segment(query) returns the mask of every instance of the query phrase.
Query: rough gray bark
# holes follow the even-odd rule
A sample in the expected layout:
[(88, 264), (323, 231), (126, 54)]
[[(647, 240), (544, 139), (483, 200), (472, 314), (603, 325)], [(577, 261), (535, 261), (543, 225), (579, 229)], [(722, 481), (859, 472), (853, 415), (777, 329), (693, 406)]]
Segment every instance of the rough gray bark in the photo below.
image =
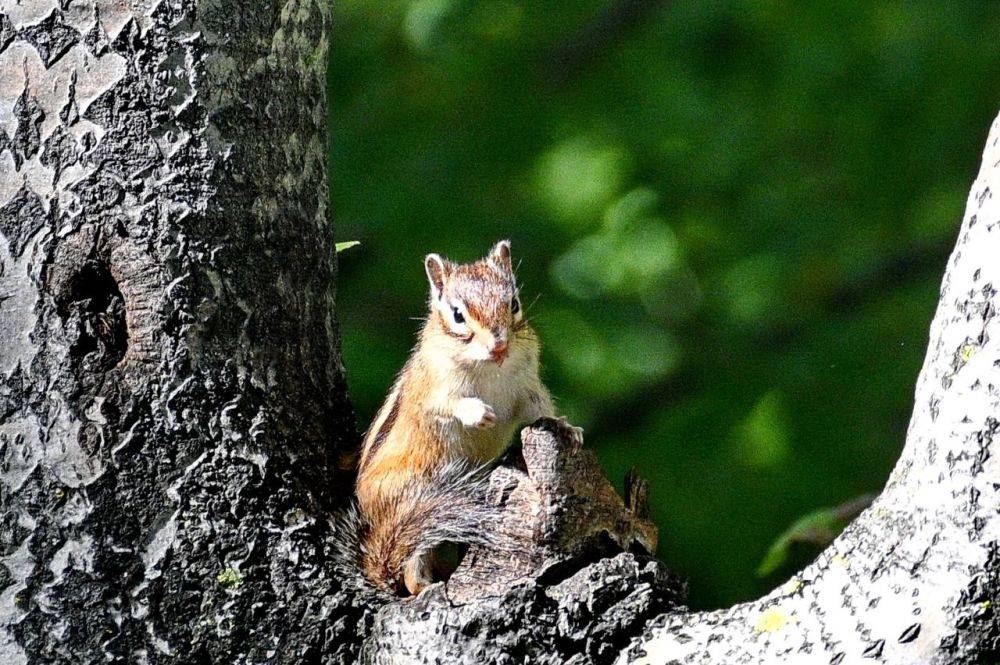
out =
[(684, 586), (650, 555), (656, 544), (656, 529), (646, 519), (642, 482), (633, 478), (628, 501), (623, 503), (606, 480), (592, 452), (578, 447), (564, 424), (554, 420), (541, 420), (522, 432), (523, 445), (511, 451), (491, 476), (491, 500), (501, 509), (501, 517), (490, 529), (496, 542), (471, 550), (448, 582), (426, 590), (415, 599), (391, 604), (378, 614), (372, 635), (367, 639), (365, 654), (369, 662), (520, 663), (611, 662), (659, 611), (677, 606), (684, 595)]
[(325, 95), (327, 3), (308, 0), (0, 0), (0, 580), (0, 663), (305, 662), (337, 651), (336, 628), (325, 623), (328, 606), (351, 607), (323, 566), (325, 513), (347, 483), (336, 481), (336, 452), (355, 444), (332, 316), (333, 253), (327, 212)]
[(1000, 476), (992, 449), (1000, 411), (1000, 341), (995, 284), (1000, 284), (1000, 120), (995, 125), (944, 286), (905, 452), (883, 495), (809, 568), (762, 600), (709, 614), (683, 611), (680, 584), (649, 554), (656, 533), (644, 518), (642, 483), (633, 479), (626, 503), (615, 497), (589, 451), (577, 449), (556, 421), (537, 422), (491, 478), (492, 499), (504, 513), (493, 528), (498, 546), (470, 551), (453, 578), (414, 599), (389, 603), (331, 565), (329, 516), (350, 493), (350, 477), (337, 466), (357, 442), (339, 360), (331, 285), (334, 271), (325, 189), (327, 3), (313, 0), (0, 0), (0, 663), (293, 663), (384, 662), (989, 662), (1000, 657), (1000, 628), (996, 619)]

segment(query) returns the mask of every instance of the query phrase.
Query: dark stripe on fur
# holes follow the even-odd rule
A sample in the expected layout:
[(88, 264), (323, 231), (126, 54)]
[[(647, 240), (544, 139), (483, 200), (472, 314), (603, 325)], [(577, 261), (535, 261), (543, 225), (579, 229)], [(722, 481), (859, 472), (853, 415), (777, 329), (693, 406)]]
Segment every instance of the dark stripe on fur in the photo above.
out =
[(401, 381), (395, 398), (386, 417), (382, 423), (370, 446), (364, 451), (359, 470), (366, 468), (388, 436), (398, 417), (401, 409), (401, 403), (403, 395), (403, 386)]

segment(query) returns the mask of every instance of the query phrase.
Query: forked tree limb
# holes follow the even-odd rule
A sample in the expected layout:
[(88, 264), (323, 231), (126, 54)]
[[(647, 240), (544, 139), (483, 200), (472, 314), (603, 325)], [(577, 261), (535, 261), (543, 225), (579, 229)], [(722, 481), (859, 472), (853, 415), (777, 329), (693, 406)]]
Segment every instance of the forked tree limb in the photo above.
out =
[[(971, 190), (958, 241), (944, 277), (938, 310), (931, 328), (929, 350), (917, 386), (914, 411), (904, 451), (883, 492), (814, 563), (762, 599), (715, 612), (688, 612), (675, 605), (677, 589), (656, 564), (626, 553), (573, 569), (580, 554), (562, 550), (563, 567), (540, 562), (516, 584), (494, 567), (471, 598), (460, 590), (467, 581), (462, 569), (456, 575), (460, 591), (449, 595), (447, 586), (383, 610), (368, 649), (374, 661), (458, 662), (581, 661), (644, 663), (980, 663), (1000, 661), (1000, 624), (996, 617), (1000, 591), (1000, 467), (993, 439), (1000, 439), (1000, 303), (1000, 175), (1000, 117), (993, 124), (978, 177)], [(559, 502), (573, 502), (581, 485), (600, 486), (600, 472), (554, 463), (562, 483), (545, 483), (564, 493), (558, 501), (509, 502), (505, 524), (534, 524), (541, 515), (560, 515)], [(588, 539), (600, 520), (554, 520), (562, 543), (579, 533), (592, 554), (601, 550)], [(562, 458), (568, 441), (540, 447), (554, 461)], [(525, 548), (547, 549), (553, 540), (543, 531)], [(613, 657), (605, 647), (622, 645), (630, 633), (628, 644)], [(561, 572), (554, 580), (547, 578), (553, 566)], [(540, 434), (528, 429), (526, 443)], [(606, 630), (608, 616), (616, 627)]]

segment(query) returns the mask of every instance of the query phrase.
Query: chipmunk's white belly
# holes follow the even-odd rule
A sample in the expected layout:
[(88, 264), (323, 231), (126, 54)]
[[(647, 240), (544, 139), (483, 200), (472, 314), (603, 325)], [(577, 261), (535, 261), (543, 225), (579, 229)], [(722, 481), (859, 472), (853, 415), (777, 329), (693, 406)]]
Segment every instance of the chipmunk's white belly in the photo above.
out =
[(462, 440), (463, 456), (477, 464), (487, 463), (499, 457), (512, 442), (516, 426), (512, 423), (499, 423), (492, 428), (485, 430), (468, 430)]
[(527, 386), (523, 378), (525, 358), (512, 355), (502, 368), (488, 363), (467, 377), (467, 396), (477, 397), (493, 408), (497, 420), (494, 426), (483, 429), (462, 427), (459, 423), (461, 454), (478, 463), (489, 462), (502, 454), (511, 443), (520, 425), (521, 412)]

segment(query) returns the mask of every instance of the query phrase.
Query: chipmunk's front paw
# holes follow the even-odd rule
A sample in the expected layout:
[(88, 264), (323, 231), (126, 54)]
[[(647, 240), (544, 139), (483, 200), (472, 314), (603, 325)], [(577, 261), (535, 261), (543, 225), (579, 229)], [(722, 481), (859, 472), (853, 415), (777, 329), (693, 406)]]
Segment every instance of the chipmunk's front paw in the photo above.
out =
[(467, 427), (473, 427), (481, 429), (492, 427), (496, 424), (496, 415), (493, 408), (478, 398), (463, 398), (459, 400), (455, 410), (455, 416)]
[(582, 427), (573, 425), (566, 419), (560, 416), (557, 420), (562, 428), (563, 428), (567, 431), (569, 439), (574, 449), (579, 449), (583, 446), (584, 436), (584, 431)]

